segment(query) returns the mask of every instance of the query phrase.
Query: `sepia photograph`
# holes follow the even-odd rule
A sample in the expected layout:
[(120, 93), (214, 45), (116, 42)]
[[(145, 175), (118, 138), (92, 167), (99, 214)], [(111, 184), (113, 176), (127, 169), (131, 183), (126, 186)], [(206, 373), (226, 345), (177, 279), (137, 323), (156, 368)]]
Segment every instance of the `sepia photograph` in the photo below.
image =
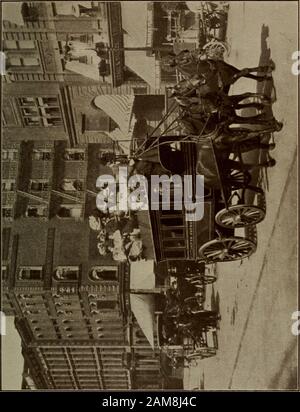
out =
[(1, 6), (1, 226), (1, 391), (8, 391), (298, 391), (298, 338), (300, 331), (298, 256), (298, 136), (300, 52), (299, 41), (299, 1), (250, 1), (2, 1)]

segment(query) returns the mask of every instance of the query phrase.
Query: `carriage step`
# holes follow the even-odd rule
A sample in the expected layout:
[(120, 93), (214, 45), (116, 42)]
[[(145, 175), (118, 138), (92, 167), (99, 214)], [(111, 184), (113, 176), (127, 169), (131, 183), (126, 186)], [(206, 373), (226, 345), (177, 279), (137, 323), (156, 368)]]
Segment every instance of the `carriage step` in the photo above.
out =
[(258, 206), (263, 210), (266, 212), (266, 199), (264, 193), (259, 193), (257, 196), (257, 206)]
[(256, 225), (252, 225), (254, 226), (249, 226), (245, 227), (245, 238), (250, 240), (256, 244), (257, 244), (257, 229)]

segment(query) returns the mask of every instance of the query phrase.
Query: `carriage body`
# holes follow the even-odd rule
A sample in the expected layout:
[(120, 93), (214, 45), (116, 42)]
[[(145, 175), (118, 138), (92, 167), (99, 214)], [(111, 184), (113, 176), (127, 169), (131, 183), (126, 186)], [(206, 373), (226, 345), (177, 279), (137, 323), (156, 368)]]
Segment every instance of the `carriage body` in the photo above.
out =
[[(231, 219), (228, 225), (228, 215), (226, 222), (216, 218), (228, 211), (232, 206), (233, 192), (240, 201), (245, 201), (243, 194), (248, 186), (247, 174), (242, 173), (242, 182), (239, 175), (234, 175), (223, 172), (221, 163), (215, 151), (213, 142), (209, 139), (187, 139), (182, 136), (168, 136), (160, 138), (157, 144), (158, 156), (162, 169), (162, 173), (170, 176), (175, 169), (178, 171), (178, 152), (173, 169), (172, 158), (169, 152), (165, 155), (165, 143), (176, 143), (181, 156), (181, 175), (189, 175), (193, 180), (193, 195), (195, 195), (196, 174), (204, 175), (204, 180), (203, 213), (202, 219), (197, 221), (188, 220), (183, 198), (181, 209), (178, 209), (176, 204), (172, 203), (172, 198), (175, 187), (170, 186), (170, 208), (164, 211), (163, 202), (163, 192), (159, 193), (159, 204), (156, 209), (152, 211), (149, 204), (149, 213), (153, 238), (155, 239), (154, 245), (156, 262), (166, 262), (170, 270), (177, 267), (179, 274), (181, 262), (185, 262), (185, 267), (191, 262), (198, 262), (215, 263), (221, 261), (239, 260), (249, 256), (256, 250), (255, 235), (255, 224), (247, 220), (240, 221)], [(241, 237), (236, 235), (235, 230), (245, 227), (245, 234)], [(223, 249), (227, 249), (228, 244), (233, 246), (233, 250), (228, 250), (223, 253)], [(181, 185), (185, 186), (184, 178)], [(207, 254), (205, 248), (209, 246)], [(224, 239), (226, 244), (222, 245)]]

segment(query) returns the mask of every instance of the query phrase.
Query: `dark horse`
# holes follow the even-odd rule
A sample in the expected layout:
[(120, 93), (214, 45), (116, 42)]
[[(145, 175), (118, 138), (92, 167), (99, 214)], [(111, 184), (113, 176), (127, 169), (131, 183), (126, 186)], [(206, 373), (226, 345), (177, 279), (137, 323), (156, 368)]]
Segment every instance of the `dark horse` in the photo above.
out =
[[(198, 87), (200, 95), (217, 92), (221, 90), (226, 93), (228, 93), (230, 86), (242, 77), (253, 79), (261, 82), (272, 78), (268, 74), (275, 68), (273, 64), (266, 66), (261, 66), (239, 69), (221, 60), (215, 60), (209, 59), (203, 60), (199, 60), (190, 54), (190, 59), (186, 53), (182, 59), (180, 55), (172, 56), (172, 60), (170, 62), (170, 66), (176, 67), (183, 76), (188, 79), (194, 78), (196, 73), (201, 81)], [(254, 72), (263, 74), (253, 74)]]

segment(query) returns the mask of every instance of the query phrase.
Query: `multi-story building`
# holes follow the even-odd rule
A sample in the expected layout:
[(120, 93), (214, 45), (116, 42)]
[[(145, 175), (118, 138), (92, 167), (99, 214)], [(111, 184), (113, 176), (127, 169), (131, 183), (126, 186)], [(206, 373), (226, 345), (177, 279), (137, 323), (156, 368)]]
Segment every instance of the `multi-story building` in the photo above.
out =
[[(146, 50), (135, 50), (138, 43), (130, 44), (124, 36), (127, 6), (118, 2), (18, 2), (4, 5), (3, 10), (3, 46), (6, 57), (6, 74), (3, 78), (2, 213), (2, 308), (6, 314), (14, 315), (16, 326), (21, 336), (25, 363), (23, 388), (84, 389), (102, 389), (159, 388), (178, 384), (177, 380), (167, 379), (162, 371), (157, 341), (152, 348), (128, 303), (128, 269), (125, 264), (117, 266), (110, 258), (99, 255), (97, 248), (97, 233), (90, 228), (88, 218), (95, 210), (96, 179), (101, 172), (98, 155), (103, 151), (112, 150), (119, 136), (130, 137), (136, 130), (130, 127), (132, 112), (140, 123), (155, 127), (164, 111), (164, 88), (167, 83), (161, 82), (161, 71), (158, 57), (145, 48), (152, 44), (140, 43)], [(145, 21), (150, 22), (153, 15), (150, 3)]]
[(14, 307), (16, 318), (15, 324), (22, 340), (23, 355), (27, 366), (27, 373), (36, 388), (65, 389), (151, 389), (171, 388), (180, 386), (180, 379), (168, 377), (162, 361), (155, 330), (154, 329), (153, 346), (149, 344), (146, 327), (141, 320), (130, 303), (130, 270), (126, 264), (117, 267), (109, 266), (90, 267), (87, 273), (75, 266), (61, 266), (54, 269), (48, 287), (43, 273), (44, 266), (18, 266), (17, 275), (13, 287), (8, 287), (7, 292)]
[[(55, 81), (111, 84), (118, 94), (141, 91), (148, 94), (164, 94), (164, 87), (174, 80), (175, 73), (165, 72), (161, 62), (161, 55), (170, 49), (170, 43), (164, 43), (165, 22), (157, 18), (159, 6), (152, 2), (142, 2), (136, 5), (125, 2), (47, 2), (26, 2), (3, 5), (3, 49), (5, 53), (7, 74), (3, 77), (5, 82), (26, 81)], [(135, 18), (135, 26), (131, 23)]]

